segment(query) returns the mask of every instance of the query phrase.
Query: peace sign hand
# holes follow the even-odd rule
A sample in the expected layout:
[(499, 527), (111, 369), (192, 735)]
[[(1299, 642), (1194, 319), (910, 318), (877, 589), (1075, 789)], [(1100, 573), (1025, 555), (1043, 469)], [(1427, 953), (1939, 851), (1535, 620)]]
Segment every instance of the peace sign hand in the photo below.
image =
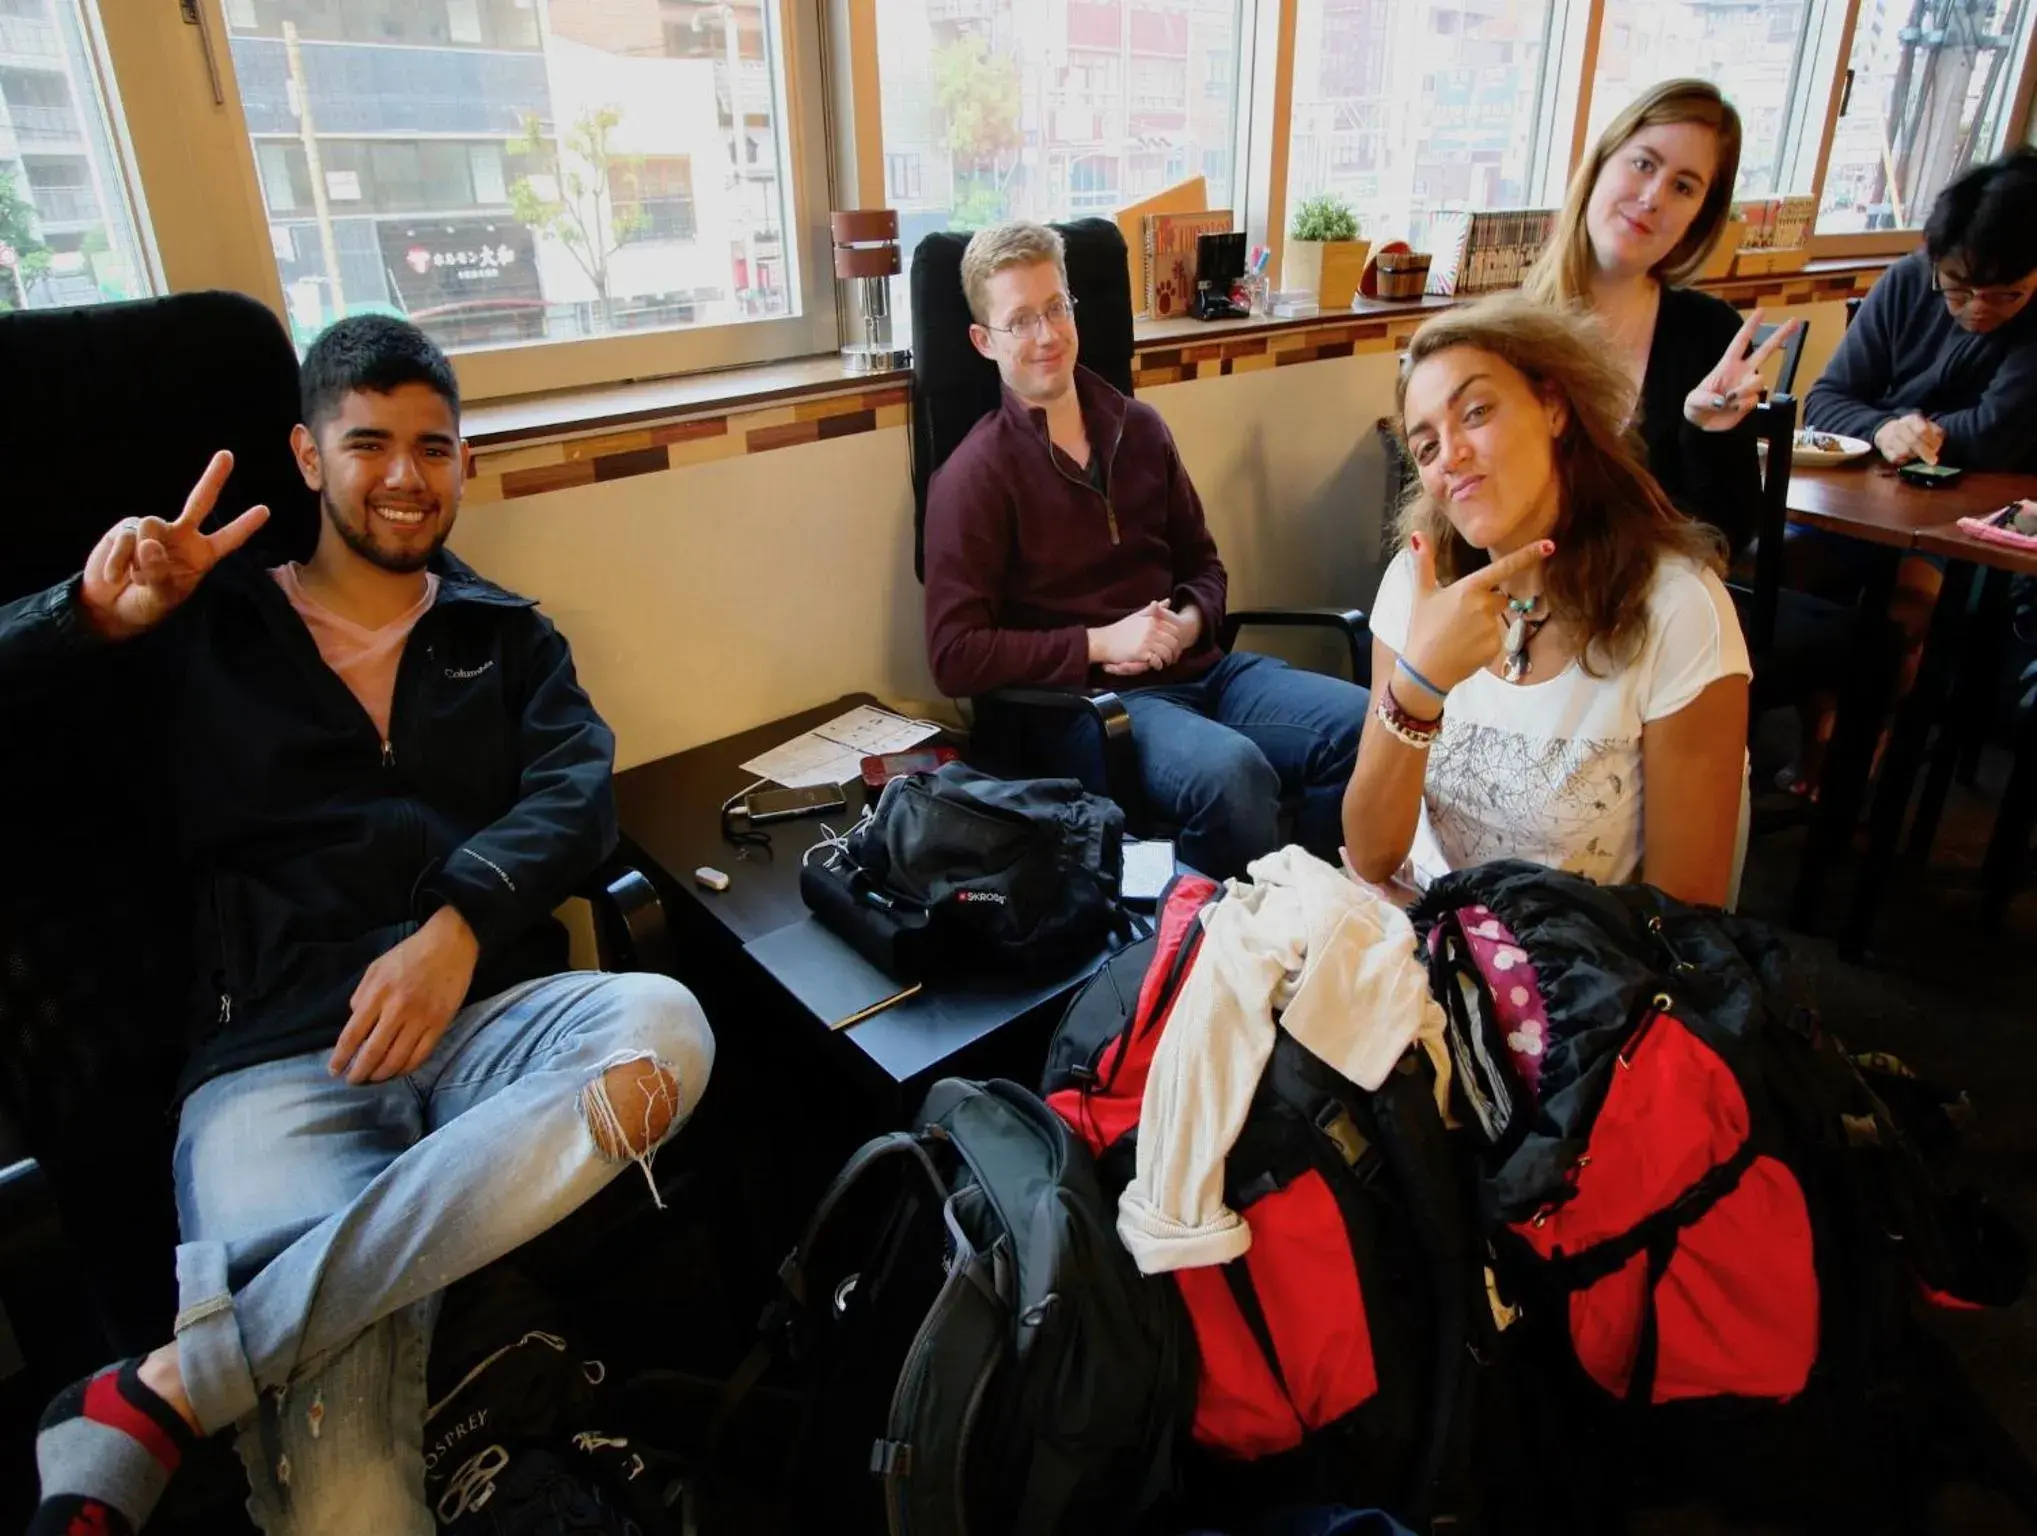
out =
[(1412, 599), (1405, 656), (1408, 664), (1446, 693), (1499, 658), (1504, 644), (1508, 598), (1503, 585), (1508, 579), (1532, 568), (1554, 552), (1554, 543), (1544, 540), (1504, 556), (1444, 587), (1437, 579), (1434, 544), (1418, 533), (1410, 540), (1414, 566)]
[(1757, 402), (1762, 388), (1759, 371), (1768, 358), (1797, 332), (1802, 322), (1796, 319), (1788, 320), (1748, 355), (1743, 356), (1761, 322), (1762, 312), (1758, 307), (1746, 319), (1714, 369), (1688, 394), (1684, 403), (1684, 418), (1704, 431), (1727, 431), (1738, 425)]
[(247, 542), (270, 516), (266, 505), (250, 508), (219, 531), (207, 535), (201, 529), (234, 465), (231, 452), (217, 451), (188, 496), (181, 514), (171, 523), (156, 517), (126, 518), (103, 535), (86, 562), (83, 583), (83, 608), (92, 625), (110, 640), (126, 639), (154, 627), (186, 600), (213, 566)]

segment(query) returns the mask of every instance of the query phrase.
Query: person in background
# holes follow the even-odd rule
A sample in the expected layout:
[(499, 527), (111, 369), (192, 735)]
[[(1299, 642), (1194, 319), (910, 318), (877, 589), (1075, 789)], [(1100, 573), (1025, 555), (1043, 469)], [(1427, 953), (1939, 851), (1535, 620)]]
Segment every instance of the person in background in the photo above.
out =
[(1815, 428), (1871, 442), (1891, 465), (1918, 460), (1980, 470), (2037, 471), (2037, 311), (2029, 303), (2037, 287), (2037, 149), (2020, 148), (1995, 161), (1973, 168), (1939, 193), (1927, 221), (1923, 246), (1892, 265), (1868, 293), (1840, 346), (1806, 399), (1806, 421)]
[[(1981, 470), (2037, 471), (2037, 308), (2029, 303), (2037, 287), (2037, 150), (2024, 148), (1970, 170), (1939, 193), (1928, 218), (1923, 246), (1892, 265), (1876, 283), (1805, 401), (1808, 426), (1873, 443), (1881, 458), (1893, 466), (1916, 461)], [(1905, 651), (1896, 683), (1897, 695), (1908, 692), (1942, 582), (1942, 561), (1913, 554), (1902, 559), (1886, 614), (1903, 632)], [(1862, 583), (1861, 549), (1849, 540), (1808, 528), (1791, 528), (1790, 569), (1795, 583), (1839, 599), (1851, 601)], [(1832, 699), (1813, 700), (1806, 713), (1801, 759), (1778, 775), (1780, 784), (1798, 794), (1815, 795), (1835, 718)]]
[(1368, 694), (1350, 682), (1289, 667), (1275, 658), (1219, 649), (1228, 580), (1194, 488), (1161, 416), (1077, 365), (1078, 339), (1060, 235), (1039, 223), (1014, 222), (978, 231), (961, 263), (974, 347), (999, 367), (1002, 405), (980, 421), (931, 479), (925, 531), (925, 630), (933, 678), (949, 696), (971, 697), (1009, 686), (1106, 686), (1120, 691), (1133, 722), (1142, 790), (1148, 803), (1179, 826), (1178, 856), (1194, 869), (1228, 878), (1277, 845), (1282, 793), (1301, 792), (1297, 839), (1320, 856), (1335, 858), (1342, 788), (1351, 770)]
[(1729, 898), (1745, 796), (1749, 656), (1721, 578), (1719, 535), (1676, 510), (1636, 456), (1623, 429), (1630, 378), (1588, 320), (1516, 295), (1503, 295), (1433, 317), (1413, 336), (1399, 390), (1400, 426), (1420, 479), (1401, 517), (1406, 546), (1385, 572), (1373, 609), (1375, 703), (1342, 808), (1349, 866), (1366, 882), (1425, 885), (1445, 872), (1508, 856), (1529, 859), (1608, 883), (1641, 880), (1685, 901), (1722, 904)]
[(1762, 312), (1743, 318), (1725, 301), (1685, 285), (1703, 265), (1728, 223), (1741, 149), (1741, 124), (1736, 110), (1706, 81), (1679, 78), (1655, 85), (1614, 117), (1574, 175), (1553, 236), (1523, 284), (1527, 294), (1541, 302), (1581, 307), (1596, 317), (1639, 401), (1637, 427), (1646, 445), (1650, 472), (1676, 505), (1722, 532), (1732, 554), (1742, 551), (1753, 537), (1761, 487), (1756, 435), (1749, 414), (1761, 396), (1760, 366), (1798, 329), (1793, 319), (1757, 346), (1752, 343)]

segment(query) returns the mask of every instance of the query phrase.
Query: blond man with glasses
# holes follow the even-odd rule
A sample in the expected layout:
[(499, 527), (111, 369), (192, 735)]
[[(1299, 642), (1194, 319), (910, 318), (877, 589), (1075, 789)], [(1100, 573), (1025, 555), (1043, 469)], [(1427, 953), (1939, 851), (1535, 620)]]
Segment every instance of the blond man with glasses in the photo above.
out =
[[(1179, 826), (1178, 851), (1183, 862), (1218, 877), (1235, 875), (1278, 844), (1280, 800), (1298, 794), (1297, 839), (1321, 856), (1336, 859), (1342, 790), (1352, 770), (1368, 694), (1349, 682), (1291, 668), (1270, 657), (1219, 649), (1228, 581), (1194, 487), (1159, 413), (1078, 366), (1079, 343), (1060, 234), (1044, 225), (1016, 221), (977, 232), (961, 263), (975, 349), (999, 367), (1002, 405), (981, 420), (931, 479), (925, 533), (925, 625), (931, 667), (938, 686), (952, 697), (973, 697), (1011, 686), (1104, 686), (1120, 692), (1132, 717), (1143, 797), (1149, 807)], [(1033, 761), (1064, 761), (1082, 748), (1069, 741), (1028, 742)]]

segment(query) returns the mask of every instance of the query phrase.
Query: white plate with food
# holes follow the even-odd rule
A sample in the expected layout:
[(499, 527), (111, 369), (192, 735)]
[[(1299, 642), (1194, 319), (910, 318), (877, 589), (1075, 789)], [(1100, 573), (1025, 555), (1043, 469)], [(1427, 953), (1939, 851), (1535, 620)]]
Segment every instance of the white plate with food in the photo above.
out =
[(1795, 431), (1791, 463), (1796, 466), (1824, 466), (1850, 462), (1873, 452), (1873, 445), (1869, 442), (1847, 436), (1810, 428)]

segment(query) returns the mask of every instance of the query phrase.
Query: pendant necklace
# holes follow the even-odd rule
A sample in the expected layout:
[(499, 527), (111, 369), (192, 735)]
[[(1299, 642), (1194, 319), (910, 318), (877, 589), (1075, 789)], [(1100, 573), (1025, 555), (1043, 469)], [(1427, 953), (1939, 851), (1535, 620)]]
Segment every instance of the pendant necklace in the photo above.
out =
[(1546, 614), (1530, 619), (1530, 615), (1540, 602), (1540, 593), (1522, 597), (1509, 596), (1507, 602), (1509, 618), (1504, 641), (1505, 656), (1501, 674), (1507, 683), (1520, 683), (1532, 670), (1527, 652), (1530, 642), (1548, 620)]

